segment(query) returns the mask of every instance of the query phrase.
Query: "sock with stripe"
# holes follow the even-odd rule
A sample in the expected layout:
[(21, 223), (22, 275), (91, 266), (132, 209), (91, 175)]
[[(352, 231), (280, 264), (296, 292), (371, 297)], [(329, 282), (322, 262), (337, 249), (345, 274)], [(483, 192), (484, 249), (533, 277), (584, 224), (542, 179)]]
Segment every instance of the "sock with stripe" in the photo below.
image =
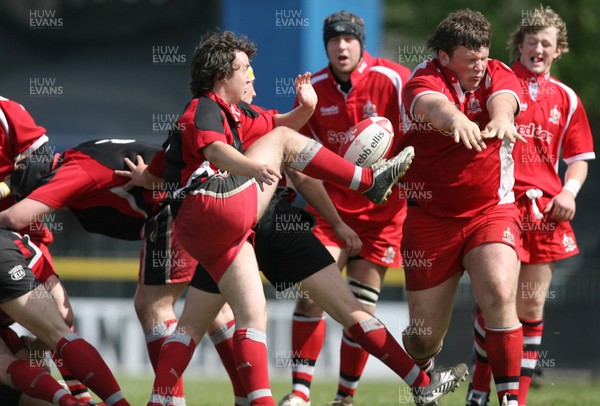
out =
[(523, 356), (521, 364), (521, 370), (519, 382), (519, 405), (526, 405), (527, 395), (538, 360), (544, 325), (542, 320), (528, 320), (520, 319), (523, 327), (524, 344), (523, 349)]
[[(156, 370), (161, 350), (161, 348), (166, 340), (176, 329), (178, 320), (176, 319), (169, 319), (158, 322), (153, 325), (152, 330), (146, 333), (145, 337), (147, 348), (149, 358), (154, 371)], [(176, 385), (172, 387), (171, 396), (181, 404), (185, 404), (185, 398), (183, 378), (180, 378)]]
[(235, 331), (233, 338), (233, 344), (234, 358), (238, 375), (244, 387), (250, 406), (275, 406), (270, 387), (268, 369), (266, 338), (266, 332), (252, 328), (240, 328)]
[(67, 405), (77, 404), (78, 400), (57, 382), (46, 369), (39, 367), (31, 367), (28, 360), (18, 360), (11, 363), (8, 367), (6, 372), (11, 385), (23, 393), (35, 398), (41, 399), (60, 406)]
[(357, 191), (362, 192), (370, 188), (373, 183), (373, 170), (368, 168), (362, 168), (346, 160), (323, 146), (314, 140), (308, 139), (306, 146), (303, 149), (289, 166), (294, 169), (298, 170), (309, 176), (341, 185)]
[(427, 386), (430, 382), (429, 376), (417, 366), (411, 358), (398, 343), (381, 322), (376, 317), (356, 323), (348, 328), (348, 332), (352, 335), (353, 339), (372, 355), (376, 357), (389, 367), (406, 382), (409, 386), (414, 387)]
[(477, 316), (474, 323), (474, 347), (475, 361), (470, 388), (480, 394), (486, 393), (490, 394), (490, 388), (492, 371), (489, 364), (487, 354), (485, 340), (486, 340), (485, 323), (482, 313), (478, 312)]
[(50, 353), (53, 360), (59, 372), (72, 395), (80, 401), (89, 402), (93, 400), (89, 393), (88, 388), (76, 379), (71, 372), (62, 359), (57, 355), (55, 351), (51, 351)]
[(75, 334), (70, 334), (59, 340), (56, 351), (63, 360), (72, 373), (75, 378), (91, 389), (107, 403), (111, 406), (125, 406), (130, 404), (125, 399), (112, 373), (96, 349), (83, 339)]
[(507, 395), (509, 406), (518, 406), (519, 380), (521, 368), (521, 362), (523, 350), (523, 331), (520, 323), (518, 326), (502, 329), (495, 329), (485, 328), (485, 342), (489, 364), (491, 368), (499, 399), (501, 404), (504, 396)]
[(310, 317), (294, 312), (292, 324), (292, 376), (293, 380), (292, 393), (308, 402), (310, 398), (310, 389), (315, 369), (315, 365), (324, 343), (326, 330), (326, 321), (324, 317)]
[[(336, 399), (342, 399), (348, 396), (354, 396), (358, 384), (367, 362), (369, 354), (355, 341), (345, 332), (343, 333), (340, 349), (340, 371), (338, 387), (338, 391), (336, 395)], [(348, 276), (347, 280), (348, 286), (353, 294), (362, 305), (375, 307), (379, 298), (380, 289), (361, 282)]]
[(338, 391), (336, 395), (336, 399), (342, 399), (348, 396), (354, 396), (356, 390), (361, 376), (367, 361), (369, 353), (362, 348), (359, 343), (355, 341), (344, 332), (342, 337), (340, 351), (340, 369), (338, 387)]
[[(74, 397), (81, 401), (88, 402), (93, 400), (89, 392), (87, 387), (80, 382), (74, 377), (69, 369), (65, 364), (63, 360), (57, 355), (56, 351), (51, 351), (50, 353), (53, 360), (60, 374), (63, 378), (69, 390)], [(74, 327), (71, 327), (71, 331), (76, 334)]]
[(235, 405), (240, 406), (246, 404), (247, 400), (245, 390), (236, 370), (236, 366), (233, 354), (233, 337), (235, 329), (235, 320), (232, 319), (224, 325), (211, 333), (209, 336), (228, 374), (233, 387), (235, 399)]

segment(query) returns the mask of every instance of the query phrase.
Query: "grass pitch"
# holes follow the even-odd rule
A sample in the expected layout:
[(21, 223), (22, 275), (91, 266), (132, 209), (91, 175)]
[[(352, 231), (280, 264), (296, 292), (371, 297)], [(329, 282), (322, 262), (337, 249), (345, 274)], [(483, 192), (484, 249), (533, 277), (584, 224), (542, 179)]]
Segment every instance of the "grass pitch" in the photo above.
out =
[[(529, 390), (528, 406), (587, 406), (600, 405), (600, 381), (553, 382), (547, 378), (541, 388)], [(377, 406), (408, 405), (413, 404), (408, 387), (401, 382), (395, 383), (391, 381), (378, 382), (371, 380), (365, 380), (360, 383), (355, 400), (356, 406)], [(187, 378), (186, 383), (186, 397), (188, 406), (233, 406), (233, 393), (228, 381), (203, 380), (196, 378)], [(125, 394), (132, 405), (137, 406), (145, 406), (148, 400), (152, 383), (151, 378), (119, 377), (119, 381)], [(312, 386), (312, 406), (321, 406), (332, 400), (336, 392), (337, 384), (334, 380), (326, 382), (314, 382)], [(464, 406), (467, 387), (466, 381), (456, 391), (441, 400), (441, 406)], [(290, 390), (290, 382), (282, 381), (273, 381), (272, 386), (274, 396), (277, 402)], [(494, 398), (490, 404), (497, 405), (498, 401)]]

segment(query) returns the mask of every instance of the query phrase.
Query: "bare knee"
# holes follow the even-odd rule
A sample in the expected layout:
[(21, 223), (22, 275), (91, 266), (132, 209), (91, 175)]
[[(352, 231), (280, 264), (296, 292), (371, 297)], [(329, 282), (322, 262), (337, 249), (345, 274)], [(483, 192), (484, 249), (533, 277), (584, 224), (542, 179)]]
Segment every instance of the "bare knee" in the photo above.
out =
[(218, 314), (210, 325), (207, 330), (208, 334), (212, 334), (213, 332), (218, 331), (228, 326), (228, 324), (234, 320), (234, 316), (232, 311), (229, 305), (225, 304), (221, 309)]
[(307, 298), (305, 299), (301, 299), (296, 302), (295, 313), (298, 313), (304, 316), (313, 317), (319, 317), (323, 315), (323, 311), (319, 305), (315, 303), (312, 299)]
[(403, 335), (402, 337), (404, 346), (408, 354), (415, 359), (426, 359), (432, 357), (439, 352), (442, 345), (442, 339), (436, 337), (431, 334), (427, 334), (422, 332), (416, 332), (414, 326), (409, 326), (403, 331)]

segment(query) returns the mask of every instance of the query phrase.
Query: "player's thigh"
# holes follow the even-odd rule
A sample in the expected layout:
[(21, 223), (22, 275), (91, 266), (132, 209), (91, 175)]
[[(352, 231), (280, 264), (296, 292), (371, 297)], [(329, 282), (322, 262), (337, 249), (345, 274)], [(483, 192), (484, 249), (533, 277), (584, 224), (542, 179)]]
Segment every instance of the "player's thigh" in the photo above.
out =
[(353, 259), (349, 260), (346, 266), (347, 272), (347, 276), (360, 282), (366, 284), (375, 288), (380, 289), (382, 285), (388, 267), (377, 264), (361, 258), (357, 259)]
[(234, 260), (222, 276), (218, 283), (219, 289), (224, 298), (230, 305), (234, 314), (238, 328), (246, 328), (250, 327), (262, 330), (266, 330), (266, 300), (264, 294), (262, 283), (259, 273), (258, 267), (252, 246), (246, 241), (242, 245)]
[(464, 265), (470, 276), (473, 293), (486, 320), (486, 325), (491, 328), (500, 328), (517, 325), (518, 321), (516, 314), (516, 297), (517, 291), (519, 262), (515, 250), (510, 246), (500, 243), (490, 243), (477, 246), (464, 255)]
[(458, 285), (461, 276), (460, 272), (455, 274), (441, 283), (431, 288), (420, 290), (407, 290), (407, 298), (409, 310), (409, 326), (405, 332), (404, 337), (405, 342), (415, 342), (425, 347), (436, 347), (432, 349), (436, 351), (443, 339), (448, 329), (451, 318)]

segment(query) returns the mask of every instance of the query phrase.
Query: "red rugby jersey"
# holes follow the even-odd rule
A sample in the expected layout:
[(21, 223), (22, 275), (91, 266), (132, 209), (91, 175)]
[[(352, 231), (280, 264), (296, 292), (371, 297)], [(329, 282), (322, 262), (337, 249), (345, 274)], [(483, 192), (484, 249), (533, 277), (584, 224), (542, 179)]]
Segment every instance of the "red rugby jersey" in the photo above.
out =
[[(387, 117), (393, 125), (395, 137), (387, 157), (395, 156), (400, 150), (399, 142), (402, 132), (401, 119), (402, 89), (410, 75), (410, 70), (401, 65), (382, 58), (374, 58), (365, 51), (358, 67), (351, 74), (352, 89), (347, 93), (342, 92), (330, 68), (325, 68), (313, 75), (311, 81), (318, 96), (318, 102), (314, 114), (300, 132), (315, 139), (331, 150), (337, 153), (347, 131), (363, 119), (375, 116)], [(398, 189), (394, 189), (387, 202), (381, 205), (374, 204), (360, 193), (329, 182), (324, 182), (325, 188), (343, 220), (352, 226), (353, 221), (368, 221), (377, 226), (395, 221), (401, 228), (402, 211), (406, 211), (406, 201)]]
[(518, 143), (514, 149), (515, 169), (515, 194), (519, 197), (531, 188), (538, 188), (548, 196), (554, 196), (562, 190), (562, 182), (558, 174), (559, 159), (560, 155), (567, 164), (580, 160), (588, 160), (595, 159), (592, 135), (586, 113), (580, 99), (573, 90), (548, 74), (534, 75), (518, 61), (513, 64), (512, 69), (520, 80), (523, 90), (521, 113), (516, 120), (518, 132), (528, 140), (528, 144)]
[(411, 168), (403, 178), (402, 182), (407, 185), (408, 197), (413, 200), (428, 214), (443, 217), (472, 217), (489, 207), (497, 204), (514, 202), (514, 164), (512, 154), (513, 144), (495, 138), (486, 140), (487, 148), (480, 152), (467, 149), (463, 143), (455, 143), (452, 137), (435, 129), (428, 123), (421, 123), (413, 113), (413, 108), (418, 98), (426, 94), (435, 93), (442, 95), (451, 102), (472, 121), (477, 123), (482, 131), (489, 122), (487, 104), (492, 97), (503, 92), (511, 94), (519, 101), (521, 90), (520, 84), (514, 73), (505, 65), (496, 60), (489, 59), (486, 73), (479, 87), (473, 91), (463, 92), (454, 73), (442, 67), (436, 58), (422, 63), (416, 67), (404, 90), (405, 126), (407, 130), (403, 139), (403, 145), (412, 145), (415, 149), (415, 157)]

